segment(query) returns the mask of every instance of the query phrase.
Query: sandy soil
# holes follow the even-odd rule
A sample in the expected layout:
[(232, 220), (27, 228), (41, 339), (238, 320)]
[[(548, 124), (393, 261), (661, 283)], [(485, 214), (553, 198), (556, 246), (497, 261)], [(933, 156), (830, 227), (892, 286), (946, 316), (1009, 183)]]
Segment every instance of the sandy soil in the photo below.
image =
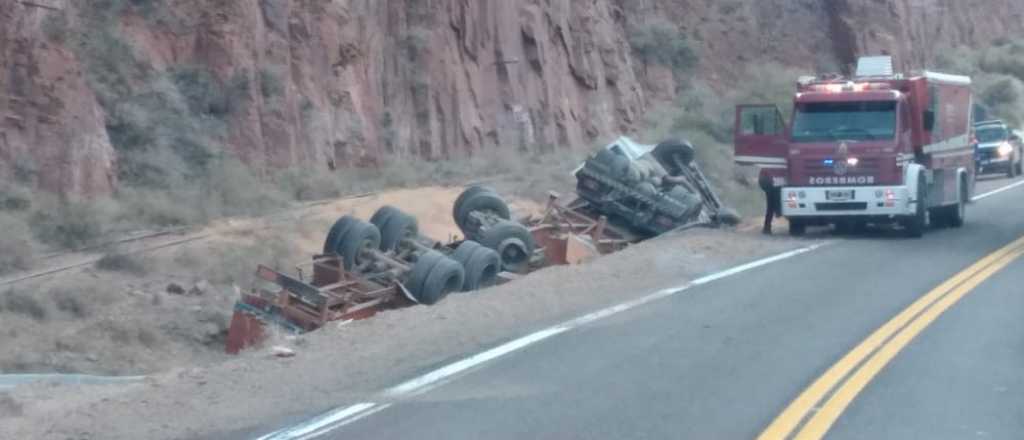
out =
[[(219, 438), (230, 433), (253, 433), (348, 402), (355, 402), (401, 379), (507, 339), (597, 308), (630, 299), (660, 288), (677, 285), (692, 277), (797, 246), (804, 242), (781, 238), (767, 238), (744, 232), (699, 229), (653, 240), (581, 266), (548, 267), (516, 282), (472, 294), (456, 295), (433, 307), (414, 307), (387, 312), (370, 319), (339, 327), (331, 326), (293, 340), (278, 338), (277, 343), (284, 343), (298, 351), (296, 358), (273, 358), (267, 349), (250, 351), (236, 358), (199, 367), (174, 369), (153, 375), (145, 383), (118, 387), (34, 385), (15, 388), (10, 395), (22, 415), (9, 417), (0, 427), (0, 437), (110, 439)], [(336, 207), (311, 217), (329, 218), (347, 209), (370, 209)]]
[[(236, 295), (235, 286), (246, 287), (258, 262), (285, 270), (320, 250), (325, 233), (337, 218), (348, 213), (367, 220), (380, 205), (396, 205), (419, 219), (422, 233), (441, 241), (459, 233), (450, 218), (451, 207), (462, 188), (427, 187), (418, 189), (394, 191), (362, 198), (321, 203), (264, 218), (221, 220), (201, 230), (118, 246), (115, 252), (128, 253), (192, 238), (193, 242), (132, 255), (142, 272), (98, 270), (91, 264), (53, 276), (17, 283), (0, 292), (0, 373), (49, 372), (107, 374), (146, 374), (183, 366), (206, 365), (225, 360), (223, 341)], [(95, 261), (103, 253), (72, 253), (52, 260), (56, 267)], [(525, 213), (538, 209), (533, 203), (512, 199), (513, 211)], [(185, 295), (168, 293), (169, 285), (180, 285)], [(188, 294), (198, 285), (202, 294)]]

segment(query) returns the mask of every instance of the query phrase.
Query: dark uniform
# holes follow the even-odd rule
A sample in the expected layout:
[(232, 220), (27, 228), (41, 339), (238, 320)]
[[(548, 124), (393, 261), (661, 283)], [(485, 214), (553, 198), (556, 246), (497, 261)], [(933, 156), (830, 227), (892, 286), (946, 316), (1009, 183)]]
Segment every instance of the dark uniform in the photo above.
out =
[(772, 223), (773, 219), (781, 215), (781, 186), (779, 185), (781, 176), (783, 170), (771, 169), (762, 168), (759, 173), (758, 184), (765, 194), (766, 200), (766, 210), (762, 233), (767, 234), (772, 234)]

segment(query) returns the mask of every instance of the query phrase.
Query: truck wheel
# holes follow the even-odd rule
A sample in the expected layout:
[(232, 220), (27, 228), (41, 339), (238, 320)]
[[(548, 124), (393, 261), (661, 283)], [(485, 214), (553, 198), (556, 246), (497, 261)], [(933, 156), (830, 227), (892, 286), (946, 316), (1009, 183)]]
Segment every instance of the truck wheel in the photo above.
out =
[(592, 160), (603, 167), (610, 178), (617, 180), (625, 178), (630, 168), (630, 162), (629, 158), (610, 150), (604, 149), (599, 152)]
[(385, 224), (381, 229), (381, 237), (380, 249), (383, 251), (390, 251), (398, 249), (403, 240), (416, 238), (419, 234), (417, 218), (400, 211), (397, 211), (388, 217)]
[(1018, 151), (1018, 161), (1016, 165), (1016, 173), (1018, 176), (1022, 174), (1024, 174), (1024, 152), (1020, 151)]
[(381, 241), (381, 234), (379, 229), (373, 224), (357, 220), (349, 229), (342, 240), (338, 253), (342, 258), (344, 266), (347, 271), (358, 273), (366, 269), (373, 260), (367, 256), (367, 252), (379, 249)]
[(477, 248), (469, 258), (463, 265), (465, 269), (465, 279), (463, 285), (463, 291), (473, 291), (492, 286), (496, 283), (498, 274), (501, 268), (501, 261), (500, 257), (496, 251), (481, 246)]
[(791, 236), (797, 237), (805, 235), (806, 231), (806, 224), (803, 220), (799, 219), (789, 219), (789, 232)]
[(402, 213), (399, 209), (390, 205), (386, 205), (377, 209), (370, 219), (370, 223), (376, 225), (382, 232), (388, 220), (396, 213)]
[(346, 215), (338, 219), (330, 229), (324, 242), (323, 251), (324, 254), (333, 254), (337, 253), (341, 243), (341, 241), (352, 225), (359, 221), (359, 220), (351, 216)]
[(905, 226), (907, 235), (912, 238), (918, 238), (922, 237), (927, 226), (927, 217), (928, 211), (925, 206), (927, 198), (927, 192), (925, 187), (925, 183), (923, 179), (919, 179), (917, 194), (917, 206), (915, 215), (907, 219)]
[(459, 222), (459, 215), (462, 204), (468, 199), (482, 192), (491, 192), (489, 193), (497, 194), (493, 188), (481, 185), (474, 185), (467, 188), (458, 196), (453, 204), (452, 215), (453, 220), (458, 224)]
[(456, 223), (467, 239), (476, 239), (482, 225), (470, 217), (470, 214), (475, 211), (485, 213), (489, 213), (501, 219), (508, 220), (511, 218), (510, 210), (507, 204), (501, 197), (494, 193), (490, 192), (480, 192), (468, 198), (461, 204), (460, 209), (456, 217)]
[(689, 141), (672, 139), (661, 142), (653, 149), (652, 154), (669, 173), (673, 175), (678, 175), (683, 173), (681, 167), (688, 166), (693, 160), (695, 156), (695, 150), (693, 146)]
[(446, 257), (439, 252), (431, 250), (416, 255), (416, 260), (413, 264), (405, 280), (404, 284), (410, 295), (417, 303), (422, 303), (421, 294), (425, 282), (435, 265), (436, 265)]
[(959, 190), (958, 202), (955, 206), (951, 207), (947, 219), (949, 225), (954, 228), (959, 228), (964, 225), (966, 217), (966, 207), (968, 199), (968, 189), (966, 179), (961, 179), (960, 192)]
[(470, 240), (465, 240), (458, 245), (454, 251), (449, 257), (454, 260), (465, 266), (469, 259), (477, 249), (483, 247), (478, 242)]
[(433, 267), (426, 278), (420, 291), (416, 294), (417, 298), (421, 304), (430, 305), (435, 304), (452, 292), (458, 291), (462, 289), (464, 283), (465, 273), (464, 268), (456, 262), (446, 257), (442, 257)]
[(530, 260), (536, 247), (532, 236), (529, 230), (521, 224), (505, 220), (485, 229), (481, 233), (480, 242), (483, 246), (497, 251), (501, 259), (503, 269), (512, 272), (521, 273), (528, 269)]

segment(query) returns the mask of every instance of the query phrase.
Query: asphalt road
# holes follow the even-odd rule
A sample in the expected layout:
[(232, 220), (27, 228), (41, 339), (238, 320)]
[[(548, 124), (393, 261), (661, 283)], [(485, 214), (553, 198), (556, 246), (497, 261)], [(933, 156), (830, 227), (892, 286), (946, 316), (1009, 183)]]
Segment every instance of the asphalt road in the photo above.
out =
[[(966, 227), (931, 231), (922, 239), (908, 239), (880, 232), (842, 239), (821, 249), (702, 286), (559, 335), (499, 359), (418, 396), (393, 402), (391, 406), (325, 434), (322, 439), (755, 439), (804, 390), (879, 327), (961, 270), (1024, 235), (1024, 186), (977, 201), (969, 209)], [(905, 439), (1024, 438), (1024, 261), (1014, 260), (975, 287), (928, 326), (874, 376), (831, 425), (827, 439)], [(979, 183), (979, 194), (1010, 182), (1000, 180)]]

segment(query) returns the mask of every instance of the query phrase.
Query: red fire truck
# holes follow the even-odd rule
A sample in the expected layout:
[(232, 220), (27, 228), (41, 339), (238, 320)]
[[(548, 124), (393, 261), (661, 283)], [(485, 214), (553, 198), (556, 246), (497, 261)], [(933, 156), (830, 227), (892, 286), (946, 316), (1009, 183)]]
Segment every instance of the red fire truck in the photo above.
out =
[(771, 182), (781, 197), (781, 214), (789, 220), (791, 235), (802, 235), (808, 225), (860, 226), (869, 223), (899, 224), (910, 236), (920, 237), (929, 224), (958, 227), (964, 223), (965, 209), (973, 191), (975, 169), (970, 139), (972, 116), (971, 78), (925, 71), (911, 75), (893, 74), (891, 57), (861, 57), (854, 77), (802, 77), (798, 80), (791, 123), (787, 123), (774, 105), (742, 105), (737, 107), (735, 123), (735, 163), (760, 167), (762, 180)]

